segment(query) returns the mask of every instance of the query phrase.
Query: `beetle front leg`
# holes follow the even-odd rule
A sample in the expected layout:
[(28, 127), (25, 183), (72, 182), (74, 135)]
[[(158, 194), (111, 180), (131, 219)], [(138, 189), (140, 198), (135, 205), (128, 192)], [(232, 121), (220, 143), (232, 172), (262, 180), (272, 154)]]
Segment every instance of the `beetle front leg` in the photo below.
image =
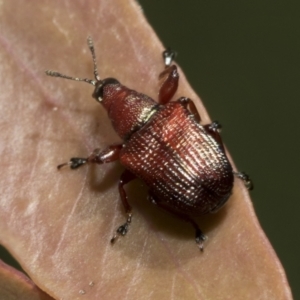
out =
[(118, 160), (120, 151), (121, 150), (123, 145), (121, 144), (117, 144), (119, 145), (112, 145), (101, 151), (100, 149), (95, 149), (92, 153), (91, 155), (86, 158), (82, 158), (76, 157), (71, 158), (69, 162), (58, 165), (57, 168), (60, 169), (65, 166), (69, 166), (72, 169), (76, 169), (85, 164), (90, 163), (95, 163), (100, 164), (112, 162)]
[(125, 236), (128, 231), (130, 223), (131, 223), (132, 219), (131, 207), (128, 202), (128, 198), (126, 193), (124, 189), (124, 185), (135, 179), (136, 177), (134, 174), (127, 170), (125, 170), (122, 174), (119, 181), (119, 192), (122, 203), (125, 209), (126, 215), (127, 213), (127, 218), (125, 223), (118, 227), (115, 234), (111, 239), (111, 243), (115, 242), (119, 236)]
[(176, 65), (171, 65), (171, 64), (176, 53), (169, 49), (168, 49), (163, 52), (163, 56), (165, 65), (165, 69), (164, 71), (160, 73), (159, 78), (162, 82), (162, 84), (159, 91), (158, 100), (160, 104), (165, 104), (169, 102), (170, 101), (177, 90), (178, 86), (179, 76)]

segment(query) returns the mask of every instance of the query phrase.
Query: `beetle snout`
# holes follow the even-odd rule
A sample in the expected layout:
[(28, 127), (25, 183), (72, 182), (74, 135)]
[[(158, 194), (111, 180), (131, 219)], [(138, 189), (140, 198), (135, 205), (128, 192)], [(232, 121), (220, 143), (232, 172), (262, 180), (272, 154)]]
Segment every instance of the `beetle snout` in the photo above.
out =
[(110, 84), (114, 85), (116, 84), (120, 84), (119, 81), (113, 78), (105, 78), (107, 79), (97, 81), (95, 87), (95, 89), (92, 95), (93, 98), (97, 100), (95, 101), (102, 102), (103, 98), (104, 90), (105, 86)]

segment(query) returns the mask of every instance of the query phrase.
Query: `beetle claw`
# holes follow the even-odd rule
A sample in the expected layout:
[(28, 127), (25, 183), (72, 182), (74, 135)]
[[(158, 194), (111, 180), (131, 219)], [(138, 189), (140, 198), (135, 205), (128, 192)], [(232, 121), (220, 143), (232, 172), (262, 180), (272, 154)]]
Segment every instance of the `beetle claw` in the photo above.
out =
[(71, 158), (69, 162), (61, 164), (57, 166), (57, 169), (61, 169), (63, 167), (68, 166), (72, 169), (76, 169), (78, 168), (82, 165), (86, 163), (87, 163), (88, 160), (85, 158)]
[(118, 239), (118, 235), (116, 234), (111, 238), (111, 242), (110, 240), (111, 244), (114, 244), (117, 239)]
[(207, 236), (203, 234), (200, 230), (197, 230), (196, 233), (196, 237), (195, 239), (196, 243), (198, 246), (201, 252), (203, 252), (204, 248), (204, 241), (208, 240), (207, 239)]
[(111, 243), (113, 244), (115, 243), (119, 236), (125, 236), (127, 234), (129, 227), (129, 223), (126, 222), (117, 229), (115, 234), (114, 235), (111, 239)]
[(58, 170), (64, 167), (69, 165), (71, 163), (69, 162), (65, 163), (64, 163), (57, 166), (57, 168)]

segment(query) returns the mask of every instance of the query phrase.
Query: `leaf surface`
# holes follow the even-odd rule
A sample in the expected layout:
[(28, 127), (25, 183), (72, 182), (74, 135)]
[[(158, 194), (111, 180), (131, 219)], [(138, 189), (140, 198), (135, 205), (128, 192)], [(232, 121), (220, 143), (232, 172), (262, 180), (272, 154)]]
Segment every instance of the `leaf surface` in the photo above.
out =
[(25, 275), (22, 272), (18, 271), (4, 263), (5, 262), (0, 261), (0, 291), (1, 299), (10, 300), (20, 299), (25, 300), (49, 300), (53, 299), (42, 291)]

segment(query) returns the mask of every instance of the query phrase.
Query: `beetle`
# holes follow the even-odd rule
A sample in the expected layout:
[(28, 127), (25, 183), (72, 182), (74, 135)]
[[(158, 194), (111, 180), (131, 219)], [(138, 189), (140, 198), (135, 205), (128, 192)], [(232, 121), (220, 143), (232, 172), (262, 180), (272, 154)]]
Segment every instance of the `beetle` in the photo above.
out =
[(110, 243), (114, 243), (119, 236), (125, 236), (132, 221), (132, 210), (123, 186), (138, 177), (149, 187), (149, 199), (152, 203), (165, 210), (190, 223), (195, 228), (195, 239), (201, 251), (206, 238), (193, 217), (215, 212), (222, 207), (229, 198), (233, 190), (234, 175), (243, 180), (248, 189), (252, 189), (253, 185), (248, 175), (242, 172), (234, 172), (228, 159), (219, 133), (221, 128), (218, 122), (205, 125), (201, 125), (201, 119), (192, 100), (183, 96), (175, 101), (171, 101), (178, 87), (179, 77), (176, 65), (172, 64), (175, 54), (172, 50), (168, 49), (163, 52), (165, 69), (158, 75), (162, 83), (158, 95), (158, 103), (148, 96), (122, 85), (116, 78), (109, 78), (101, 79), (98, 72), (94, 47), (92, 39), (88, 37), (87, 41), (93, 60), (95, 80), (68, 76), (55, 71), (47, 70), (46, 74), (50, 76), (86, 82), (94, 86), (93, 98), (102, 104), (106, 110), (116, 132), (123, 140), (122, 144), (110, 145), (105, 150), (96, 149), (87, 158), (75, 157), (71, 158), (69, 162), (58, 165), (58, 170), (67, 165), (72, 169), (76, 169), (85, 164), (99, 164), (108, 163), (118, 160), (126, 168), (120, 178), (118, 186), (121, 200), (127, 216), (125, 223), (118, 227)]

